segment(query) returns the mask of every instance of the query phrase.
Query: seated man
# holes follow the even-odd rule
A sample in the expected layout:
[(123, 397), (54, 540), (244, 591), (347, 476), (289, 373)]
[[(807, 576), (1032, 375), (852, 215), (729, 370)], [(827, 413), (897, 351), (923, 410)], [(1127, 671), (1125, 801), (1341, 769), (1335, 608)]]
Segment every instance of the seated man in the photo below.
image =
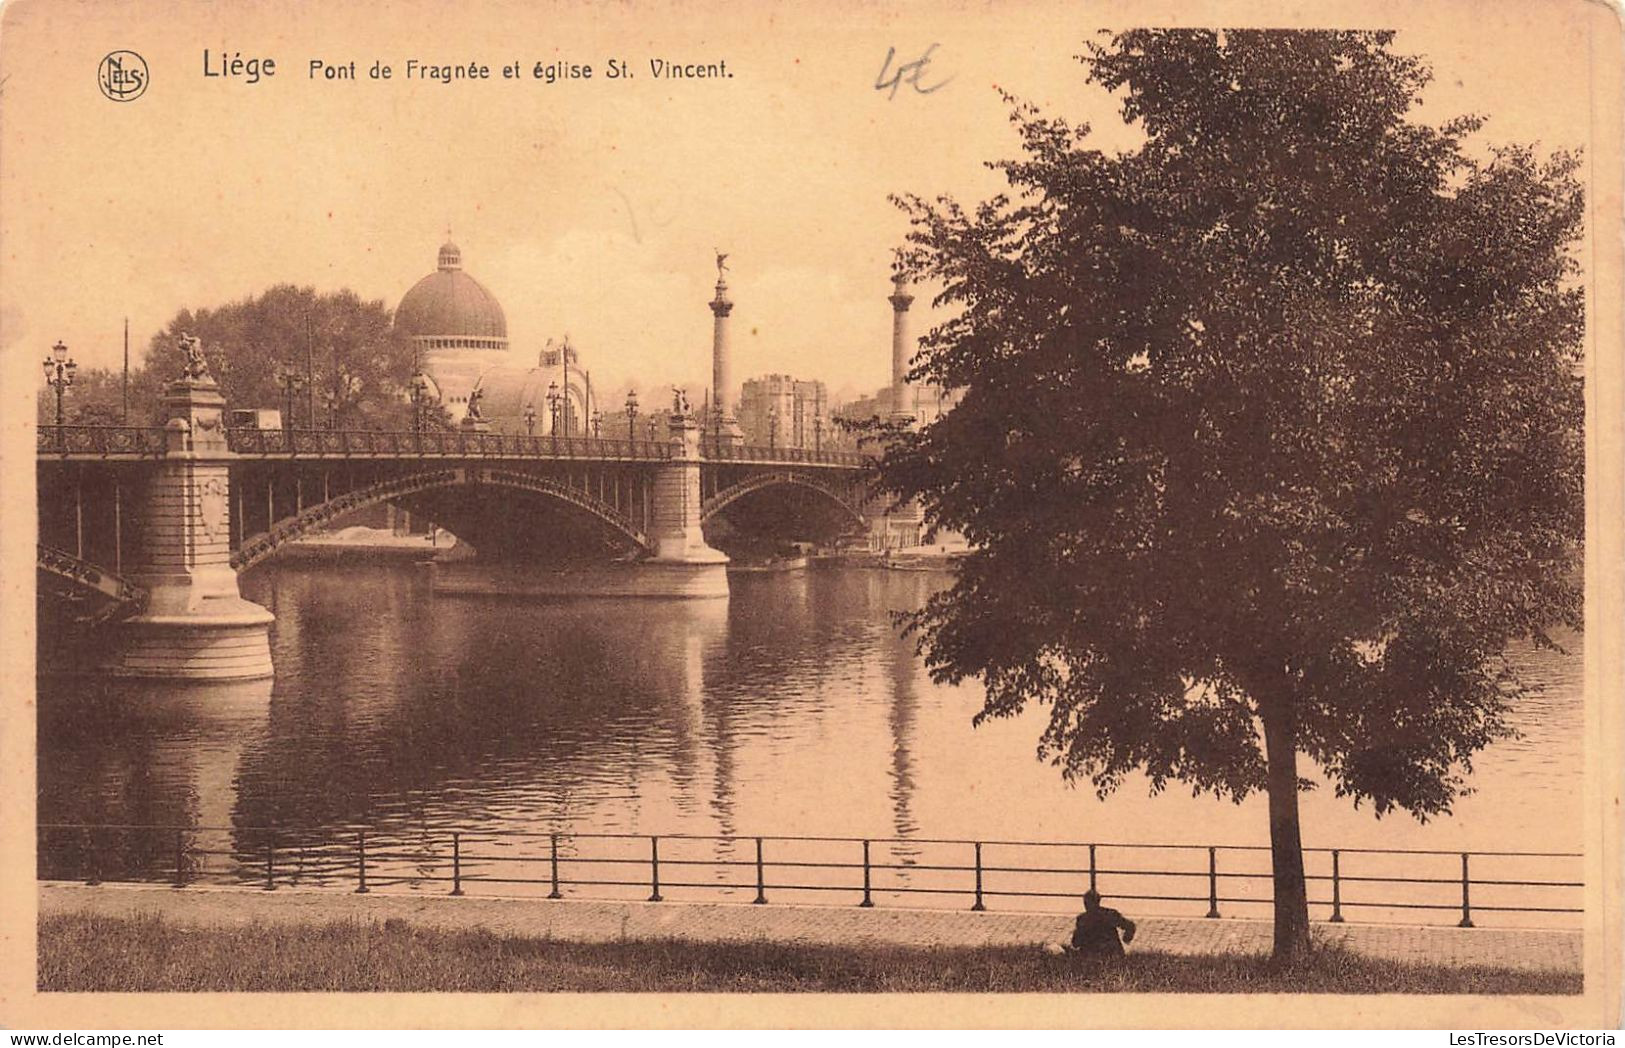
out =
[[(1121, 957), (1125, 955), (1123, 944), (1133, 942), (1136, 930), (1135, 923), (1113, 909), (1101, 906), (1101, 895), (1092, 888), (1083, 895), (1085, 911), (1077, 917), (1069, 952), (1075, 955), (1093, 957)], [(1118, 935), (1120, 928), (1122, 932), (1121, 942)]]

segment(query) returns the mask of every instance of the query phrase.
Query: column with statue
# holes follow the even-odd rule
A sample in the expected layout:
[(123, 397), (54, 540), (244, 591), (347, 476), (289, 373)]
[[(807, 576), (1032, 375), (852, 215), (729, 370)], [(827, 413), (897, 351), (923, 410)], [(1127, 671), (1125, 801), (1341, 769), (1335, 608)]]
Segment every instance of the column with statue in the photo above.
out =
[(185, 360), (182, 376), (167, 386), (162, 400), (166, 415), (165, 452), (147, 489), (143, 535), (131, 580), (149, 591), (144, 610), (121, 623), (119, 642), (111, 651), (113, 673), (130, 676), (213, 681), (267, 678), (273, 674), (268, 635), (274, 617), (267, 609), (242, 598), (229, 546), (232, 453), (227, 443), (223, 417), (225, 404), (198, 339), (184, 334), (179, 341)]

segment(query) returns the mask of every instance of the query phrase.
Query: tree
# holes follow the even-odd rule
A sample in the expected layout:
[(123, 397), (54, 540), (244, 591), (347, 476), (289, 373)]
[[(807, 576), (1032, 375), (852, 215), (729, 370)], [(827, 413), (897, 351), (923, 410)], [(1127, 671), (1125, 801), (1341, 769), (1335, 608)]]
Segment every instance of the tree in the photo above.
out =
[(404, 395), (415, 362), (409, 341), (392, 330), (390, 309), (381, 301), (365, 302), (349, 290), (319, 295), (314, 289), (278, 284), (259, 295), (213, 309), (181, 310), (150, 343), (146, 369), (166, 381), (180, 374), (182, 361), (177, 341), (183, 332), (198, 336), (227, 402), (234, 407), (276, 407), (286, 411), (286, 397), (278, 370), (291, 370), (304, 379), (308, 369), (314, 374), (314, 390), (301, 392), (295, 401), (293, 422), (303, 427), (374, 428), (406, 429), (410, 426), (411, 408)]
[[(74, 378), (73, 385), (67, 388), (63, 399), (65, 420), (68, 424), (85, 425), (119, 425), (124, 419), (123, 405), (124, 401), (122, 372), (101, 368), (80, 368)], [(37, 420), (41, 425), (55, 424), (55, 391), (47, 385), (42, 385), (37, 394)], [(131, 418), (139, 418), (135, 398), (137, 372), (131, 372)]]
[(1428, 127), (1408, 117), (1430, 75), (1423, 61), (1393, 52), (1391, 33), (1146, 31), (1110, 36), (1081, 57), (1091, 81), (1115, 93), (1144, 143), (1114, 156), (1086, 147), (1088, 131), (1013, 102), (1023, 155), (997, 165), (1013, 189), (968, 211), (950, 199), (900, 198), (913, 223), (905, 266), (939, 283), (952, 316), (925, 336), (911, 376), (965, 391), (957, 410), (894, 443), (879, 465), (882, 485), (974, 543), (953, 584), (907, 620), (937, 680), (981, 679), (987, 691), (981, 718), (1012, 716), (1030, 702), (1050, 707), (1039, 753), (1106, 795), (1138, 768), (1157, 791), (1173, 781), (1236, 800), (1267, 790), (1273, 862), (1276, 959), (1289, 960), (1310, 945), (1299, 819), (1300, 753), (1317, 763), (1340, 796), (1422, 819), (1445, 812), (1466, 788), (1474, 752), (1510, 732), (1504, 715), (1525, 690), (1500, 657), (1509, 640), (1581, 623), (1583, 300), (1571, 254), (1584, 214), (1573, 155), (1538, 158), (1532, 148), (1469, 148), (1478, 117)]

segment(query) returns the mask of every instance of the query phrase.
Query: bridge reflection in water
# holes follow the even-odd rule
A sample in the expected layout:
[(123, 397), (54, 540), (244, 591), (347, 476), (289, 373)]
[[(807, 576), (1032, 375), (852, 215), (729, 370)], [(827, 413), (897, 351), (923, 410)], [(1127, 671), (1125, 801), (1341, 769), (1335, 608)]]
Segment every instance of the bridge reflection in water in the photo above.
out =
[[(888, 616), (919, 604), (942, 576), (840, 568), (734, 577), (728, 602), (512, 599), (437, 595), (420, 568), (288, 562), (245, 574), (244, 595), (272, 610), (276, 683), (194, 686), (60, 680), (43, 681), (39, 748), (40, 822), (229, 827), (206, 850), (222, 851), (208, 875), (258, 882), (265, 826), (315, 847), (353, 848), (357, 830), (385, 830), (439, 854), (452, 832), (695, 834), (730, 839), (669, 845), (672, 858), (752, 859), (751, 837), (759, 834), (905, 839), (874, 851), (900, 885), (928, 886), (943, 875), (923, 867), (969, 861), (919, 838), (1261, 844), (1266, 823), (1261, 802), (1234, 805), (1175, 792), (1152, 798), (1134, 781), (1107, 802), (1063, 785), (1054, 769), (1034, 761), (1037, 716), (969, 728), (979, 694), (932, 683)], [(1455, 816), (1422, 827), (1405, 817), (1378, 820), (1319, 789), (1303, 798), (1310, 846), (1577, 851), (1580, 753), (1579, 638), (1565, 638), (1571, 654), (1519, 652), (1518, 665), (1550, 686), (1522, 715), (1526, 738), (1494, 747), (1476, 763), (1477, 796), (1462, 801)], [(173, 844), (149, 836), (99, 844), (102, 874), (171, 878)], [(91, 843), (71, 835), (46, 838), (41, 874), (80, 877)], [(353, 862), (306, 870), (307, 882), (354, 877)], [(685, 870), (695, 878), (736, 883), (742, 866)], [(532, 842), (497, 846), (533, 858), (525, 877), (546, 876)], [(647, 863), (647, 838), (627, 843), (628, 858)], [(1206, 851), (1179, 859), (1205, 872)], [(1002, 859), (1041, 866), (1036, 852)], [(1403, 877), (1403, 861), (1379, 872)]]

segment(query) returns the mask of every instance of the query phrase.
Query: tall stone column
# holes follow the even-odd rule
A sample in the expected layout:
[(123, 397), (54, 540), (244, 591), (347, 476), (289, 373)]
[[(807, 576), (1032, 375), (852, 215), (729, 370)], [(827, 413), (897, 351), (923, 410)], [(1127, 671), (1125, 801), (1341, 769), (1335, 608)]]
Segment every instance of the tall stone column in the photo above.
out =
[(731, 367), (730, 326), (728, 318), (733, 307), (725, 280), (725, 254), (719, 253), (717, 259), (718, 275), (714, 297), (709, 304), (714, 317), (713, 334), (713, 357), (712, 398), (714, 419), (704, 420), (715, 432), (711, 434), (724, 443), (738, 444), (743, 442), (743, 433), (738, 421), (738, 405)]
[[(893, 307), (891, 409), (889, 422), (911, 428), (916, 422), (910, 387), (906, 378), (913, 349), (908, 331), (908, 311), (915, 297), (907, 290), (907, 277), (899, 270), (892, 278), (894, 289), (888, 299)], [(888, 506), (877, 517), (871, 516), (871, 543), (888, 552), (915, 546), (923, 525), (923, 508), (916, 499), (894, 507)]]
[(906, 379), (913, 348), (910, 344), (908, 332), (908, 311), (915, 297), (907, 291), (907, 278), (901, 271), (893, 275), (894, 292), (888, 297), (893, 310), (891, 386), (891, 415), (893, 421), (913, 420), (913, 408), (909, 398), (910, 391)]
[(166, 452), (147, 491), (142, 546), (131, 578), (150, 592), (146, 609), (121, 624), (122, 637), (111, 668), (116, 674), (131, 676), (212, 681), (267, 678), (273, 675), (267, 632), (274, 617), (267, 609), (241, 598), (236, 572), (229, 563), (230, 452), (226, 441), (223, 418), (224, 400), (194, 340), (182, 340), (190, 360), (185, 375), (166, 389)]

